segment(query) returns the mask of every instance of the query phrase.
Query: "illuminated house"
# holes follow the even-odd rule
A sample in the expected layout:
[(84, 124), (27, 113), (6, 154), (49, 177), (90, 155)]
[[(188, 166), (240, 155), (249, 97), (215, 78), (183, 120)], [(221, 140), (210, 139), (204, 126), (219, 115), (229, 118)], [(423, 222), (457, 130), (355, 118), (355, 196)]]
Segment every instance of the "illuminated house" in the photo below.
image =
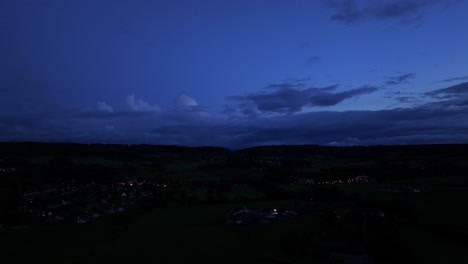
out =
[(227, 223), (230, 224), (244, 224), (257, 223), (263, 218), (263, 214), (260, 212), (256, 210), (250, 209), (246, 207), (241, 208), (243, 209), (234, 210), (227, 214)]

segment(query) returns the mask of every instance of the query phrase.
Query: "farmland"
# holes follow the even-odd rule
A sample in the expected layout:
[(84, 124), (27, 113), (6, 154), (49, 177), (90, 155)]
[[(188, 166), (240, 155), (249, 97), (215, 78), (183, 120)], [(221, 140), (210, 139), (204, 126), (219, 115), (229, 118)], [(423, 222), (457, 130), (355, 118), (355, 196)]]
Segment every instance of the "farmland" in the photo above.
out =
[[(198, 149), (175, 147), (84, 146), (26, 145), (9, 150), (5, 147), (0, 157), (2, 161), (2, 224), (0, 242), (5, 246), (2, 250), (6, 255), (21, 262), (44, 259), (52, 263), (69, 263), (146, 260), (164, 263), (179, 263), (201, 259), (209, 263), (225, 262), (284, 263), (328, 263), (334, 258), (363, 258), (376, 263), (394, 263), (400, 261), (427, 263), (453, 262), (467, 258), (466, 246), (468, 215), (461, 204), (468, 199), (468, 176), (463, 173), (468, 165), (464, 148), (453, 146), (388, 147), (342, 148), (280, 146), (236, 151), (206, 148)], [(227, 224), (227, 217), (240, 208), (252, 213), (249, 224)], [(293, 212), (292, 217), (279, 217), (278, 212)]]

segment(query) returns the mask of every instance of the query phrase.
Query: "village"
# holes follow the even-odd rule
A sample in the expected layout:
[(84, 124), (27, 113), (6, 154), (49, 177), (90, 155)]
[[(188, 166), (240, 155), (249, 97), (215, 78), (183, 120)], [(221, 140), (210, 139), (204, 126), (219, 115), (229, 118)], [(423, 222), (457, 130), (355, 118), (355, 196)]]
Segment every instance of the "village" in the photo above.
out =
[(97, 183), (93, 181), (88, 183), (73, 181), (56, 184), (48, 184), (21, 194), (21, 204), (18, 211), (25, 219), (32, 223), (48, 223), (65, 222), (81, 224), (96, 220), (104, 216), (126, 211), (127, 210), (138, 206), (144, 201), (153, 197), (153, 193), (159, 188), (168, 188), (168, 183), (157, 184), (146, 180), (141, 180), (133, 178), (126, 178), (107, 183)]
[[(167, 190), (172, 187), (170, 182), (154, 182), (148, 179), (142, 179), (134, 177), (125, 177), (110, 181), (98, 182), (92, 181), (88, 182), (72, 180), (53, 184), (45, 184), (29, 188), (21, 193), (20, 204), (18, 208), (18, 212), (24, 224), (48, 224), (60, 222), (82, 224), (96, 221), (106, 216), (127, 212), (131, 209), (136, 208), (154, 198), (154, 194), (163, 190)], [(248, 224), (259, 223), (263, 224), (278, 220), (288, 219), (303, 215), (325, 216), (331, 214), (337, 218), (341, 218), (348, 212), (348, 208), (339, 208), (331, 207), (326, 203), (312, 200), (306, 199), (287, 208), (268, 208), (258, 209), (245, 207), (233, 209), (226, 214), (226, 224)], [(399, 193), (405, 192), (418, 193), (422, 191), (417, 188), (385, 184), (376, 184), (374, 180), (366, 176), (359, 175), (351, 178), (331, 181), (315, 182), (313, 178), (298, 178), (291, 185), (304, 186), (332, 186), (336, 184), (350, 185), (357, 184), (371, 184), (373, 191)], [(385, 215), (381, 210), (372, 209), (359, 212), (363, 214)], [(225, 208), (229, 208), (228, 203)], [(151, 200), (150, 203), (156, 202)]]
[[(106, 246), (125, 251), (135, 245), (148, 248), (155, 243), (169, 251), (168, 243), (183, 244), (179, 238), (189, 239), (191, 246), (195, 241), (217, 247), (220, 240), (227, 242), (233, 253), (243, 249), (239, 245), (251, 243), (252, 250), (244, 256), (256, 256), (256, 252), (269, 252), (269, 262), (295, 257), (319, 263), (378, 263), (385, 258), (397, 261), (402, 259), (411, 260), (416, 259), (406, 248), (406, 240), (399, 235), (409, 227), (431, 233), (446, 230), (445, 226), (430, 225), (438, 219), (432, 210), (420, 211), (417, 206), (425, 206), (427, 199), (440, 206), (440, 210), (450, 215), (449, 202), (441, 204), (436, 201), (457, 195), (445, 191), (443, 197), (437, 193), (445, 190), (438, 187), (439, 182), (458, 188), (466, 182), (461, 178), (445, 178), (442, 173), (457, 174), (457, 167), (429, 166), (438, 163), (425, 160), (380, 163), (369, 157), (356, 158), (354, 154), (347, 157), (340, 156), (341, 149), (329, 149), (339, 153), (290, 158), (285, 155), (267, 156), (240, 152), (227, 155), (212, 153), (203, 148), (204, 155), (181, 155), (171, 158), (145, 152), (137, 157), (132, 151), (125, 155), (115, 149), (107, 156), (88, 157), (88, 153), (63, 156), (24, 156), (6, 155), (0, 165), (0, 174), (3, 180), (0, 232), (9, 241), (17, 241), (8, 249), (20, 248), (24, 240), (17, 238), (16, 234), (30, 234), (29, 240), (39, 233), (50, 237), (49, 241), (61, 241), (71, 233), (82, 241), (93, 241), (83, 254), (106, 255)], [(455, 235), (458, 229), (452, 229), (446, 236)], [(191, 247), (187, 245), (183, 252), (188, 252)], [(41, 250), (49, 248), (45, 243)], [(411, 166), (421, 163), (425, 166)], [(53, 247), (64, 248), (58, 244)], [(218, 250), (224, 250), (220, 244)], [(39, 244), (30, 242), (35, 247)]]

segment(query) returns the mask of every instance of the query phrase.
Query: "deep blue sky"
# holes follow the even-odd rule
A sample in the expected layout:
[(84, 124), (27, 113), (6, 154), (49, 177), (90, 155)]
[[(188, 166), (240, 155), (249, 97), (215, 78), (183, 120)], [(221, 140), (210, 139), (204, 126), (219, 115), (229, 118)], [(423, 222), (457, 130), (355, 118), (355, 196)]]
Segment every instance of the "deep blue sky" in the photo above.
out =
[(219, 145), (234, 148), (267, 144), (314, 144), (337, 145), (439, 143), (468, 143), (468, 1), (460, 0), (267, 0), (263, 1), (175, 0), (156, 1), (145, 0), (7, 0), (0, 3), (0, 141), (52, 141), (202, 145)]

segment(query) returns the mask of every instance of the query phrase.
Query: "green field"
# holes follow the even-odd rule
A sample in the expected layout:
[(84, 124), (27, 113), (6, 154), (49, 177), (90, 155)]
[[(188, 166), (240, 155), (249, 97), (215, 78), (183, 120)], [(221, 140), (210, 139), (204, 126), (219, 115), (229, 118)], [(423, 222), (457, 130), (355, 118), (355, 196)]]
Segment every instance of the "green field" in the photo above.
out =
[(433, 230), (412, 225), (402, 225), (400, 228), (400, 236), (404, 242), (405, 245), (411, 249), (422, 263), (434, 264), (439, 263), (464, 263), (468, 257), (468, 252), (466, 252), (466, 245), (461, 244), (436, 232)]
[[(406, 259), (422, 263), (463, 263), (468, 259), (468, 212), (464, 208), (464, 202), (468, 200), (468, 177), (462, 173), (468, 169), (466, 151), (460, 149), (451, 156), (446, 156), (450, 151), (402, 151), (342, 148), (303, 156), (291, 148), (292, 156), (281, 156), (288, 148), (266, 156), (239, 153), (224, 157), (202, 151), (200, 155), (175, 153), (163, 159), (159, 150), (150, 151), (144, 146), (140, 151), (109, 148), (106, 152), (100, 149), (87, 156), (88, 151), (49, 153), (48, 149), (37, 154), (24, 155), (24, 163), (19, 159), (11, 159), (19, 164), (17, 173), (5, 174), (6, 185), (2, 189), (0, 206), (8, 210), (4, 215), (12, 218), (4, 226), (37, 223), (13, 219), (19, 204), (11, 203), (25, 187), (48, 188), (47, 184), (65, 181), (80, 184), (92, 181), (102, 185), (128, 178), (144, 178), (153, 183), (154, 199), (126, 211), (127, 215), (100, 218), (97, 222), (83, 225), (71, 224), (39, 225), (13, 229), (0, 229), (0, 252), (7, 258), (19, 262), (74, 263), (142, 262), (157, 263), (185, 263), (189, 262), (224, 263), (327, 263), (328, 251), (341, 247), (353, 250), (353, 245), (366, 248), (369, 254), (377, 259), (376, 263), (404, 263)], [(225, 214), (235, 207), (244, 206), (262, 208), (286, 207), (293, 202), (304, 206), (307, 200), (310, 215), (258, 226), (230, 226), (225, 223)], [(371, 180), (365, 184), (328, 184), (295, 185), (298, 179), (313, 178), (315, 182), (333, 181), (366, 174)], [(90, 196), (99, 197), (100, 191), (93, 191)], [(422, 192), (412, 192), (413, 188), (419, 188)], [(384, 211), (385, 218), (379, 214)]]
[[(305, 217), (254, 227), (231, 226), (225, 225), (225, 215), (233, 206), (217, 205), (219, 206), (202, 206), (167, 208), (154, 210), (141, 216), (126, 228), (105, 223), (82, 225), (45, 226), (5, 231), (1, 232), (0, 241), (4, 254), (17, 262), (36, 261), (51, 263), (85, 263), (133, 261), (148, 261), (156, 263), (185, 263), (196, 260), (201, 260), (205, 263), (276, 263), (309, 263), (309, 259), (299, 256), (285, 255), (280, 249), (281, 240), (303, 232), (318, 232), (318, 219)], [(287, 200), (276, 202), (252, 203), (248, 206), (281, 206), (289, 203)]]

